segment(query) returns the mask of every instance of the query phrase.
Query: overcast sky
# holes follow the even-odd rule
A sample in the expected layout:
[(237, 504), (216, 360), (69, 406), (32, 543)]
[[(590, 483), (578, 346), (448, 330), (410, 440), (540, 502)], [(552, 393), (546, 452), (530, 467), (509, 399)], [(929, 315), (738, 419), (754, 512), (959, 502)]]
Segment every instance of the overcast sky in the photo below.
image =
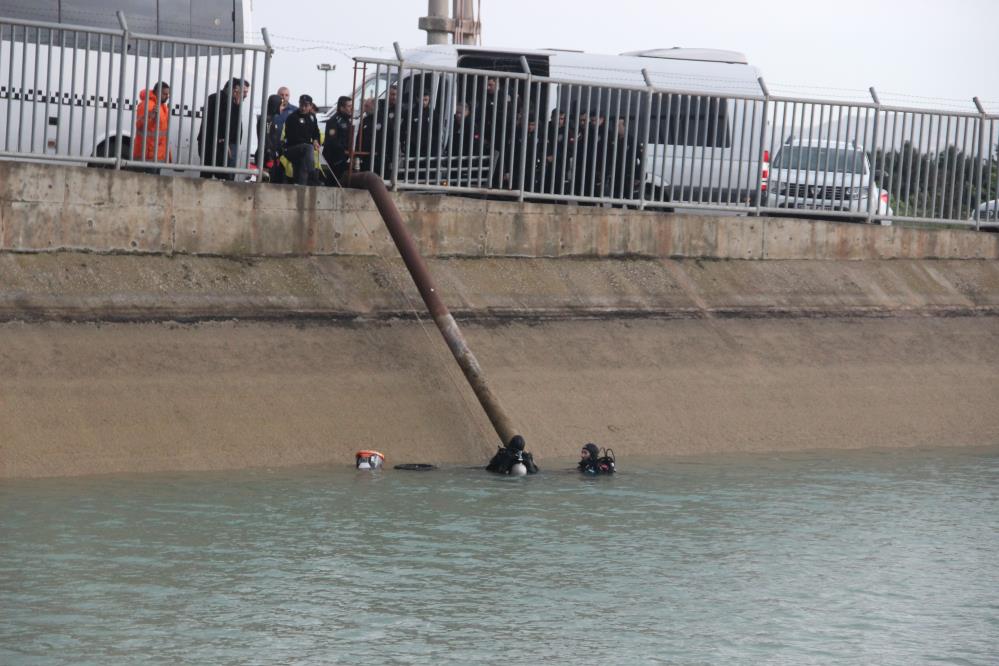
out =
[[(825, 88), (824, 94), (854, 99), (872, 84), (887, 101), (906, 102), (890, 93), (941, 99), (939, 106), (973, 109), (970, 99), (977, 94), (992, 113), (999, 113), (999, 0), (612, 0), (608, 2), (533, 0), (482, 0), (483, 45), (532, 48), (557, 47), (604, 53), (673, 46), (717, 48), (741, 51), (757, 66), (773, 89), (785, 94), (805, 94)], [(425, 45), (427, 34), (417, 29), (417, 19), (427, 13), (427, 0), (253, 0), (255, 31), (267, 26), (277, 50), (271, 74), (272, 87), (288, 84), (294, 97), (309, 91), (321, 104), (324, 77), (314, 66), (324, 61), (338, 66), (330, 78), (330, 98), (351, 91), (353, 55), (391, 56), (391, 43), (398, 40), (404, 47)], [(357, 49), (356, 44), (384, 49)]]

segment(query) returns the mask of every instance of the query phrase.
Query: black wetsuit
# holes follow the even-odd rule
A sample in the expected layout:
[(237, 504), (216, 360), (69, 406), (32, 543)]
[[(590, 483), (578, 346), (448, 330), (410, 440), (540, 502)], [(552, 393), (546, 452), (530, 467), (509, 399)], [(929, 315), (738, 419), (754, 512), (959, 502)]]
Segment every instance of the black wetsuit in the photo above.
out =
[(507, 447), (500, 447), (487, 466), (485, 470), (500, 474), (510, 474), (511, 468), (518, 462), (522, 462), (525, 466), (528, 474), (533, 474), (538, 472), (538, 466), (534, 463), (532, 454), (528, 452), (519, 452)]
[(589, 475), (594, 475), (611, 474), (615, 472), (615, 464), (612, 458), (605, 456), (597, 459), (592, 458), (580, 461), (578, 465), (578, 470), (584, 474)]

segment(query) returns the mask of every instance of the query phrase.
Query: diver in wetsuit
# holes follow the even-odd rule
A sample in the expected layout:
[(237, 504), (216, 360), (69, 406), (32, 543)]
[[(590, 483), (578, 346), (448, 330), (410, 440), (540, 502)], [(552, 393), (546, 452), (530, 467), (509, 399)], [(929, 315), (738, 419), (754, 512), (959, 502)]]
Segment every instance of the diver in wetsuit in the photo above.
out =
[(505, 447), (499, 447), (497, 452), (487, 465), (486, 470), (494, 473), (518, 476), (525, 474), (533, 474), (538, 472), (538, 466), (534, 463), (532, 454), (524, 451), (525, 441), (521, 435), (514, 435)]
[(591, 475), (611, 474), (615, 472), (615, 461), (612, 452), (606, 450), (603, 456), (601, 456), (598, 446), (592, 443), (588, 443), (582, 447), (580, 460), (578, 464), (578, 470), (584, 474)]

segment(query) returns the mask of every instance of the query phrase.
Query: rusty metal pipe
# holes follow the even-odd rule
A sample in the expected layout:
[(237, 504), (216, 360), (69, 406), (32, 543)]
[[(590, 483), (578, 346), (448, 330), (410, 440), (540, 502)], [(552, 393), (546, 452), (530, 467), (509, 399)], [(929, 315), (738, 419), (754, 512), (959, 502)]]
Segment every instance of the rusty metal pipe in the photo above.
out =
[(499, 437), (502, 444), (507, 444), (518, 432), (487, 383), (481, 367), (466, 342), (456, 322), (437, 292), (427, 266), (391, 197), (382, 179), (372, 172), (352, 173), (349, 182), (352, 187), (366, 189), (371, 195), (407, 268), (438, 328)]

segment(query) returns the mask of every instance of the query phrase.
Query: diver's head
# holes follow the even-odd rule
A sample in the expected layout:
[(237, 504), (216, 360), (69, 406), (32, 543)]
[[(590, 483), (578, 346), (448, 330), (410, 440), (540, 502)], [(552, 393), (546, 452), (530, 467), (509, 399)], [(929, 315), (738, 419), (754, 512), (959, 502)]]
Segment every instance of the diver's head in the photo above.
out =
[(598, 456), (599, 450), (597, 446), (593, 443), (588, 443), (582, 447), (581, 452), (581, 460), (596, 460)]
[(523, 451), (525, 447), (525, 441), (523, 437), (519, 435), (514, 435), (506, 446), (510, 449), (517, 452)]

